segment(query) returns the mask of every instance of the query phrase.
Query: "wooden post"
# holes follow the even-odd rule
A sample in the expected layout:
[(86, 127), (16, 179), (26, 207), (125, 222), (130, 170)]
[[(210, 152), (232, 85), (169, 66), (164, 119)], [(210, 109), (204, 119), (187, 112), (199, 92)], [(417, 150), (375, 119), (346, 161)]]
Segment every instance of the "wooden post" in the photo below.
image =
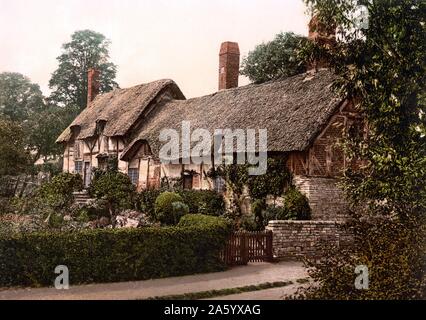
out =
[(249, 259), (248, 254), (249, 247), (248, 246), (248, 237), (246, 232), (243, 232), (241, 235), (241, 254), (242, 262), (243, 264), (247, 264)]

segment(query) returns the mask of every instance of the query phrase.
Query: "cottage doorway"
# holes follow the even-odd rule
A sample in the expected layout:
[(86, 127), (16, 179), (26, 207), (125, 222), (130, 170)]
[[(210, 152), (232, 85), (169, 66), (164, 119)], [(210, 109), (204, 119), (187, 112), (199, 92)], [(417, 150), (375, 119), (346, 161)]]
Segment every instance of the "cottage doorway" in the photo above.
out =
[(84, 165), (84, 187), (87, 188), (89, 187), (91, 180), (91, 169), (90, 162), (85, 162)]

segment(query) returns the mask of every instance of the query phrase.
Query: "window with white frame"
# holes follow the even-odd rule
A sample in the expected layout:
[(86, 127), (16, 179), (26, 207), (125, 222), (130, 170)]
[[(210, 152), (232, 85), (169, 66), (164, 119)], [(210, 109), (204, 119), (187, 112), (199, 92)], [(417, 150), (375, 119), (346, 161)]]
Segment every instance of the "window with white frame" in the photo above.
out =
[(74, 168), (75, 173), (77, 173), (81, 175), (83, 174), (83, 161), (76, 161), (74, 162), (75, 166), (75, 170)]
[(137, 168), (129, 168), (128, 171), (128, 175), (131, 181), (134, 185), (136, 185), (138, 184), (139, 172)]

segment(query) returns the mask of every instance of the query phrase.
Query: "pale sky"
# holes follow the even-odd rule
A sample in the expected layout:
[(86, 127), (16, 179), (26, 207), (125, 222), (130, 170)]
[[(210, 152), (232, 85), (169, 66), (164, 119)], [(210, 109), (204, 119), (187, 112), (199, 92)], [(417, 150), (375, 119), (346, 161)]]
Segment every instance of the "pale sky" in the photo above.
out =
[[(90, 29), (101, 33), (111, 40), (110, 54), (112, 62), (118, 65), (117, 81), (122, 88), (163, 78), (173, 79), (187, 97), (199, 96), (217, 91), (218, 79), (218, 52), (222, 41), (235, 41), (239, 43), (242, 58), (259, 43), (270, 40), (280, 31), (290, 31), (307, 36), (309, 17), (305, 14), (306, 9), (302, 0), (130, 0), (0, 0), (0, 71), (19, 72), (29, 77), (31, 81), (39, 84), (45, 94), (49, 93), (48, 82), (52, 73), (57, 67), (56, 57), (60, 55), (62, 44), (69, 41), (72, 33), (77, 30)], [(240, 76), (240, 85), (248, 84), (248, 80)]]

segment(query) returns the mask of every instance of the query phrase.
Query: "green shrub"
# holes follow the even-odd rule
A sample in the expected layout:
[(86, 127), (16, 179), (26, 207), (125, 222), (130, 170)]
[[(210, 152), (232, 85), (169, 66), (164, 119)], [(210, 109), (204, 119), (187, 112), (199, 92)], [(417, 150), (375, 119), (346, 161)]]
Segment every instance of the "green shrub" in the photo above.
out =
[(229, 225), (218, 219), (216, 223), (200, 224), (189, 227), (178, 226), (168, 227), (151, 227), (131, 229), (101, 229), (59, 233), (34, 233), (0, 237), (0, 287), (9, 286), (44, 286), (52, 284), (57, 275), (53, 272), (57, 265), (66, 265), (70, 270), (70, 285), (82, 283), (124, 281), (139, 280), (224, 270), (225, 266), (219, 257), (219, 253), (223, 248), (230, 231)]
[(284, 194), (283, 198), (284, 206), (282, 214), (279, 218), (281, 220), (310, 220), (311, 214), (311, 209), (307, 197), (303, 194), (294, 186), (288, 189)]
[(214, 191), (210, 190), (178, 190), (179, 195), (183, 198), (184, 203), (188, 204), (189, 212), (194, 214), (199, 213), (207, 215), (211, 215), (218, 216), (222, 215), (225, 211), (225, 205), (224, 200), (222, 195)]
[(160, 189), (146, 189), (148, 190), (144, 190), (138, 194), (138, 210), (145, 213), (149, 215), (150, 217), (155, 218), (155, 202), (157, 198), (164, 190)]
[(217, 225), (215, 224), (224, 225), (228, 225), (228, 227), (231, 227), (231, 222), (228, 220), (224, 218), (201, 214), (187, 214), (181, 218), (178, 224), (178, 226), (183, 227), (200, 226)]
[(72, 193), (75, 191), (81, 191), (83, 188), (83, 182), (81, 176), (77, 174), (65, 173), (61, 173), (53, 178), (51, 181), (43, 184), (38, 191), (38, 198), (46, 205), (50, 207), (54, 210), (60, 210), (64, 209), (68, 207), (72, 204), (74, 198)]
[(179, 194), (172, 192), (162, 192), (157, 198), (155, 202), (155, 219), (163, 224), (170, 225), (174, 224), (178, 220), (174, 213), (173, 202), (179, 202), (183, 203), (183, 199)]
[(242, 216), (241, 221), (240, 228), (247, 231), (257, 231), (261, 230), (261, 223), (259, 222), (259, 218), (253, 213), (249, 213), (251, 214), (246, 214)]
[(250, 196), (254, 199), (266, 199), (267, 195), (271, 195), (275, 198), (281, 195), (285, 187), (290, 183), (292, 178), (291, 174), (286, 165), (285, 159), (281, 158), (268, 158), (267, 163), (267, 173), (260, 175), (255, 175), (249, 176), (247, 181), (247, 185), (249, 189)]
[(135, 187), (128, 176), (118, 171), (112, 170), (104, 171), (98, 169), (94, 171), (94, 175), (89, 190), (90, 195), (97, 199), (106, 201), (106, 204), (110, 214), (112, 216), (119, 210), (129, 209), (133, 207), (135, 199), (136, 191)]
[[(185, 190), (181, 189), (176, 191), (182, 198), (184, 203), (188, 206), (189, 212), (194, 214), (198, 213), (217, 216), (222, 215), (225, 211), (225, 203), (222, 195), (214, 191), (208, 190)], [(138, 209), (143, 212), (147, 213), (151, 217), (155, 218), (155, 202), (158, 196), (167, 190), (161, 189), (147, 189), (138, 194)]]
[[(391, 219), (377, 216), (368, 218), (362, 215), (356, 216), (341, 227), (354, 237), (344, 246), (338, 246), (333, 243), (323, 242), (320, 246), (322, 259), (314, 259), (306, 261), (309, 275), (313, 280), (312, 285), (301, 290), (295, 298), (329, 300), (390, 300), (425, 299), (426, 283), (424, 276), (426, 268), (425, 251), (425, 244), (426, 226), (423, 219), (403, 223), (395, 218)], [(358, 265), (368, 266), (369, 290), (357, 290), (354, 285), (357, 275), (354, 271)]]
[(171, 224), (175, 225), (178, 224), (178, 223), (183, 216), (188, 214), (189, 213), (189, 209), (187, 205), (185, 203), (178, 201), (172, 203), (172, 209), (173, 223)]

